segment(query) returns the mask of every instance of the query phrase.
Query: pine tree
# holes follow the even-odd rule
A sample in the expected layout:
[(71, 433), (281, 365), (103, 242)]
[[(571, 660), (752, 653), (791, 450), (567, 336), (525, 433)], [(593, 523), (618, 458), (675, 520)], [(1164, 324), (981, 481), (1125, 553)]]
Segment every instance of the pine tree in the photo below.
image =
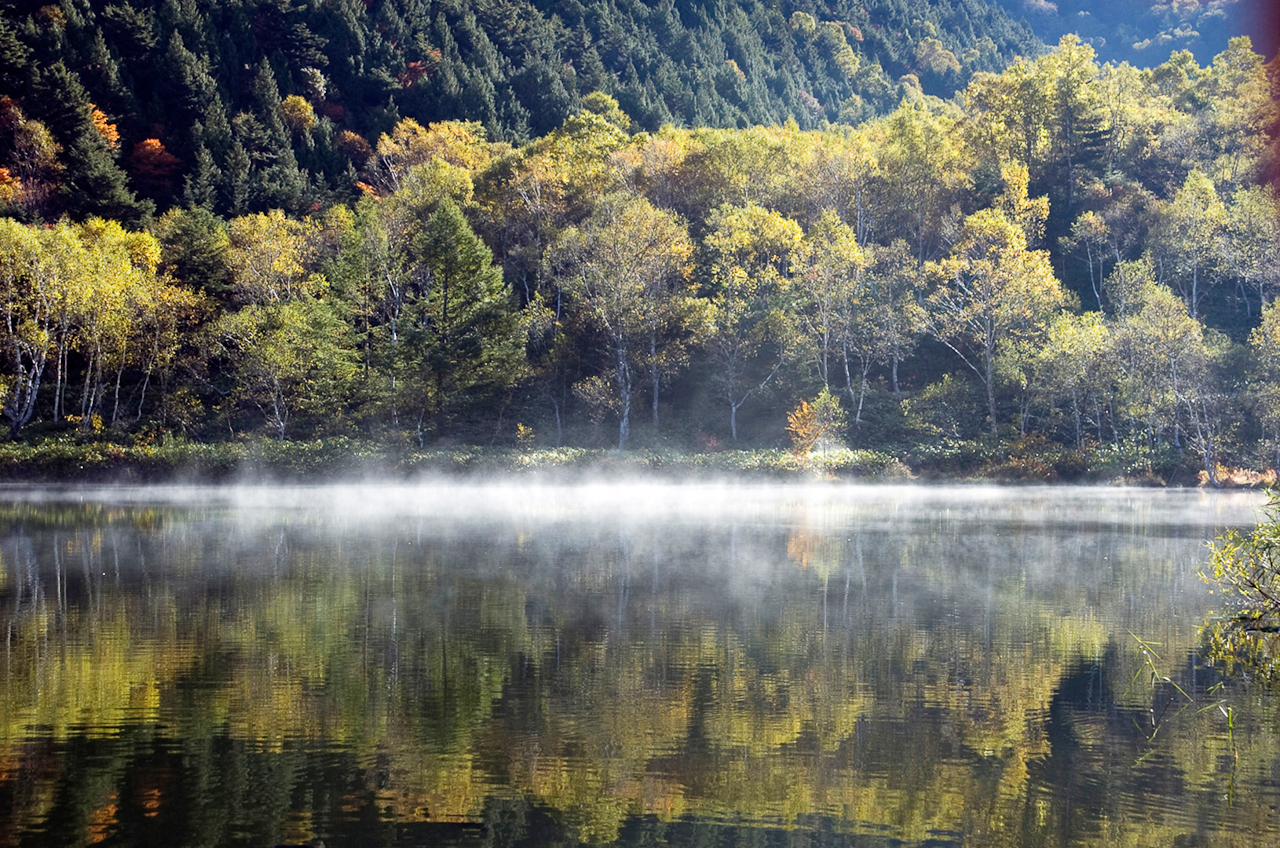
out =
[(300, 208), (306, 184), (305, 176), (300, 173), (290, 142), (290, 138), (281, 118), (281, 97), (270, 65), (265, 59), (258, 63), (252, 88), (255, 109), (251, 115), (242, 113), (238, 118), (238, 140), (244, 145), (255, 167), (250, 180), (250, 205), (258, 209), (282, 208), (293, 212)]
[(138, 201), (128, 186), (126, 176), (116, 162), (116, 154), (108, 140), (93, 123), (91, 107), (84, 89), (77, 77), (59, 61), (35, 77), (33, 84), (35, 96), (29, 101), (39, 109), (39, 114), (65, 151), (65, 168), (61, 196), (64, 206), (73, 217), (96, 215), (138, 226), (150, 218), (155, 206), (149, 201)]
[(419, 440), (433, 418), (438, 432), (453, 407), (465, 396), (476, 396), (512, 385), (522, 374), (525, 367), (523, 341), (515, 306), (498, 268), (493, 265), (491, 252), (475, 234), (456, 204), (446, 197), (414, 240), (412, 250), (417, 276), (430, 286), (409, 309), (404, 351), (411, 360), (407, 367), (409, 400), (416, 408)]

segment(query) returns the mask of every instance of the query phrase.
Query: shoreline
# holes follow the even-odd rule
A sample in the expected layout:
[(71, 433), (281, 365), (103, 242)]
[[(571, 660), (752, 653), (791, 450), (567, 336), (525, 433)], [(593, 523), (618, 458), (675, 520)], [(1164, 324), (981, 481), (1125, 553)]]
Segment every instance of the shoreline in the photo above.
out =
[[(155, 484), (235, 485), (240, 484), (414, 483), (432, 479), (474, 480), (497, 477), (564, 483), (634, 480), (677, 483), (721, 481), (788, 482), (1128, 486), (1151, 488), (1213, 488), (1187, 455), (1177, 465), (1160, 456), (1145, 463), (1128, 458), (1127, 465), (1099, 454), (1089, 457), (1071, 452), (1030, 457), (1009, 452), (1008, 446), (958, 442), (945, 452), (828, 449), (801, 456), (775, 447), (690, 453), (671, 449), (531, 448), (463, 446), (405, 449), (368, 440), (335, 437), (308, 441), (259, 441), (200, 443), (171, 438), (157, 445), (47, 439), (33, 443), (0, 443), (0, 485)], [(1219, 469), (1224, 489), (1259, 489), (1275, 483), (1274, 475), (1239, 469)]]

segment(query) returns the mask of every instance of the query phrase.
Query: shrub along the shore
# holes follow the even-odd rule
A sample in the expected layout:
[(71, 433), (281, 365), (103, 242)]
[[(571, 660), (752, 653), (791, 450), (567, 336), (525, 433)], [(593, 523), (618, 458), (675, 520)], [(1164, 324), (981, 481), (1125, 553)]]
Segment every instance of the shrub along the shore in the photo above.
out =
[[(335, 437), (301, 441), (263, 439), (207, 444), (171, 437), (149, 444), (114, 439), (58, 436), (33, 441), (0, 443), (0, 483), (149, 483), (328, 482), (346, 480), (404, 481), (435, 476), (539, 476), (565, 480), (629, 478), (637, 476), (675, 480), (718, 478), (794, 481), (986, 481), (1008, 483), (1097, 483), (1190, 487), (1206, 483), (1195, 455), (1106, 448), (1081, 452), (1066, 450), (1056, 443), (1026, 439), (1011, 446), (991, 440), (946, 440), (885, 451), (830, 448), (803, 454), (781, 449), (729, 450), (692, 453), (660, 448), (628, 450), (572, 447), (523, 449), (497, 446), (455, 446), (421, 450), (349, 437)], [(1229, 485), (1266, 486), (1274, 476), (1220, 468), (1220, 476)]]

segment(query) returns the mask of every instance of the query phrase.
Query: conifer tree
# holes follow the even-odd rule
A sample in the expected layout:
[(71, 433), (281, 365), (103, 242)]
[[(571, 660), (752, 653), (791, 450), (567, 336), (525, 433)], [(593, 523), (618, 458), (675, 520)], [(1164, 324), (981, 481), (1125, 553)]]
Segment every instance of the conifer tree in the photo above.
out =
[(413, 241), (414, 275), (425, 283), (422, 293), (407, 310), (405, 341), (407, 399), (416, 411), (416, 433), (421, 444), (428, 426), (434, 424), (438, 433), (444, 427), (448, 415), (466, 395), (501, 390), (513, 384), (524, 371), (523, 340), (513, 300), (492, 260), (492, 254), (472, 230), (456, 204), (446, 197)]

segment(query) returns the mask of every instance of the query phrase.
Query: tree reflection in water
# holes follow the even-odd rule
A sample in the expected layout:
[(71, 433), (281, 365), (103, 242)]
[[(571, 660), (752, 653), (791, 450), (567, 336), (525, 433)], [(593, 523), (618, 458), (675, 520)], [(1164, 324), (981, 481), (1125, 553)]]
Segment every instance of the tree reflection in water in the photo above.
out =
[[(535, 496), (461, 520), (471, 497), (406, 489), (404, 508), (335, 511), (320, 492), (244, 509), (224, 501), (43, 503), (16, 498), (5, 507), (0, 575), (0, 845), (277, 845), (324, 839), (326, 845), (945, 845), (1257, 845), (1259, 834), (1280, 834), (1272, 772), (1280, 764), (1275, 703), (1263, 695), (1238, 696), (1232, 741), (1215, 702), (1219, 677), (1196, 658), (1197, 627), (1212, 599), (1196, 576), (1205, 537), (1249, 517), (1256, 498), (1057, 490), (769, 490), (742, 495), (676, 488), (665, 511), (593, 506), (563, 490)], [(1129, 631), (1160, 647), (1164, 671), (1198, 703), (1170, 718), (1162, 687), (1145, 685)]]

